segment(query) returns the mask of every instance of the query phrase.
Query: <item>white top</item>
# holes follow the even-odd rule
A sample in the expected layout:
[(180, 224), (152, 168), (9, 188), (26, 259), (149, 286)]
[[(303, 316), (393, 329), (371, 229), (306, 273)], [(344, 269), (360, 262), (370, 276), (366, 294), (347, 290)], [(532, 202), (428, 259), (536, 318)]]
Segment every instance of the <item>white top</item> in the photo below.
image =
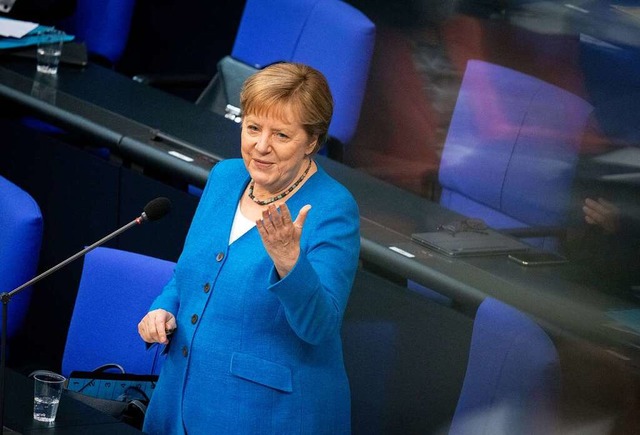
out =
[(236, 211), (231, 229), (229, 241), (229, 245), (230, 245), (256, 225), (254, 221), (252, 221), (243, 215), (240, 209), (240, 203), (239, 201)]

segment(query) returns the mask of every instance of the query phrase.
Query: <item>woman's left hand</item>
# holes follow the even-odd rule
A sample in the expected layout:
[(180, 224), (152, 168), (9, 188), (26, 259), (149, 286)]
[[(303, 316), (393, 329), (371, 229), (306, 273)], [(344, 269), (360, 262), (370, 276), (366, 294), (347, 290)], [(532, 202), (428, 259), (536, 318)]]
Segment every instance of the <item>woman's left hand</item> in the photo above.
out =
[(267, 209), (262, 212), (262, 219), (255, 222), (264, 246), (272, 260), (279, 275), (282, 278), (288, 274), (297, 262), (300, 252), (300, 239), (305, 219), (312, 206), (306, 204), (300, 211), (295, 221), (292, 221), (290, 212), (286, 204), (283, 204), (278, 207), (274, 205), (269, 205)]
[(586, 198), (583, 207), (584, 217), (586, 222), (591, 225), (595, 225), (601, 227), (607, 234), (613, 234), (617, 232), (620, 226), (620, 209), (614, 204), (601, 198), (596, 199)]

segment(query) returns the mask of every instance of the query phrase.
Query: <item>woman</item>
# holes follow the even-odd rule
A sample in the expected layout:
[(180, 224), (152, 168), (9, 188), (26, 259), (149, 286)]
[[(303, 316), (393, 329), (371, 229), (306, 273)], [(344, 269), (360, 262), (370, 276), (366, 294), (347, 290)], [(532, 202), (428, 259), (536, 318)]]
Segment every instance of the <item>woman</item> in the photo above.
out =
[(334, 106), (327, 82), (320, 72), (301, 64), (280, 63), (267, 67), (246, 80), (240, 97), (243, 113), (241, 141), (242, 160), (232, 159), (217, 163), (210, 175), (171, 281), (139, 324), (140, 336), (147, 342), (169, 343), (167, 331), (173, 331), (169, 351), (146, 417), (145, 430), (150, 433), (229, 434), (337, 434), (350, 432), (350, 393), (343, 362), (340, 332), (342, 319), (355, 274), (359, 252), (359, 214), (352, 196), (312, 160), (325, 139)]

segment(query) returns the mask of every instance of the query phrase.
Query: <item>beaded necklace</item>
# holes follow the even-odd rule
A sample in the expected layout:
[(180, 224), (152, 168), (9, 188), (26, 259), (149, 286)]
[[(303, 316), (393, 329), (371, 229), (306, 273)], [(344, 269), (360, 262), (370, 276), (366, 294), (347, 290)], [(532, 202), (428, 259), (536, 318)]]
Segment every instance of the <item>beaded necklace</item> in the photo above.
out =
[(255, 197), (253, 193), (254, 189), (254, 181), (252, 178), (249, 185), (248, 195), (251, 200), (260, 205), (267, 205), (279, 200), (285, 197), (295, 189), (304, 179), (308, 173), (311, 167), (312, 161), (313, 160), (309, 159), (309, 163), (307, 167), (303, 173), (291, 186), (281, 193), (273, 197), (269, 198), (265, 200), (260, 200)]

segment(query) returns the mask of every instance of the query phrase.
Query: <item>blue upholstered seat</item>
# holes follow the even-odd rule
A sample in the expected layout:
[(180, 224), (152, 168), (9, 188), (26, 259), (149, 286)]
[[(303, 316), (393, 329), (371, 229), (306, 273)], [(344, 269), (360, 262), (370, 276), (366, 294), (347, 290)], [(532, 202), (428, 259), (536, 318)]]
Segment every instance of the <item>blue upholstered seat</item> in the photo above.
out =
[(555, 433), (558, 414), (558, 402), (560, 390), (560, 370), (559, 359), (555, 346), (544, 330), (529, 317), (512, 307), (492, 298), (486, 298), (479, 307), (474, 322), (467, 370), (449, 434), (454, 435), (501, 435), (514, 434), (545, 435)]
[[(77, 0), (76, 9), (73, 15), (65, 19), (56, 26), (67, 33), (75, 36), (74, 43), (85, 43), (91, 61), (110, 67), (115, 66), (124, 53), (129, 36), (135, 0)], [(22, 117), (22, 123), (28, 127), (46, 134), (57, 135), (63, 135), (67, 132), (62, 128), (31, 116)], [(105, 148), (97, 148), (94, 153), (102, 157), (108, 157), (109, 151)], [(51, 77), (38, 77), (36, 83), (41, 80), (44, 85), (52, 85), (46, 81), (51, 81)]]
[(62, 364), (62, 373), (67, 377), (72, 370), (91, 371), (104, 364), (117, 363), (124, 367), (127, 373), (144, 374), (158, 374), (163, 360), (159, 355), (160, 347), (156, 346), (147, 350), (137, 331), (137, 325), (147, 311), (152, 302), (172, 276), (175, 263), (135, 253), (114, 249), (101, 247), (93, 250), (85, 256), (83, 270), (65, 347)]
[(60, 26), (67, 32), (76, 36), (77, 41), (86, 43), (88, 51), (94, 58), (98, 57), (110, 65), (115, 65), (120, 59), (125, 49), (128, 40), (135, 2), (135, 0), (77, 0), (76, 12)]
[[(565, 226), (581, 136), (593, 107), (586, 101), (564, 90), (536, 78), (501, 66), (478, 60), (470, 60), (467, 65), (446, 140), (439, 169), (439, 180), (442, 187), (440, 204), (469, 217), (481, 218), (490, 226), (497, 229), (525, 227), (560, 227)], [(553, 236), (528, 241), (542, 248), (556, 249), (557, 241)]]
[[(43, 220), (39, 206), (28, 193), (0, 175), (0, 292), (9, 292), (25, 283), (35, 276), (37, 270), (43, 234)], [(11, 300), (8, 306), (8, 326), (7, 335), (10, 339), (23, 325), (28, 309), (31, 298), (31, 289), (27, 288), (15, 295)]]
[[(480, 60), (470, 60), (467, 65), (445, 142), (439, 170), (439, 181), (442, 187), (440, 204), (467, 217), (483, 219), (490, 227), (507, 232), (517, 230), (521, 233), (540, 229), (541, 237), (527, 238), (523, 241), (539, 248), (555, 251), (559, 249), (558, 235), (565, 226), (571, 205), (571, 192), (581, 137), (593, 107), (586, 101), (564, 90), (536, 78), (514, 70)], [(408, 287), (433, 299), (443, 297), (410, 280)]]
[(375, 25), (362, 13), (348, 4), (338, 0), (247, 0), (232, 51), (231, 56), (247, 64), (260, 68), (279, 61), (302, 62), (319, 70), (327, 77), (335, 102), (334, 116), (329, 129), (330, 136), (337, 139), (343, 144), (348, 144), (355, 134), (368, 75), (375, 37)]

